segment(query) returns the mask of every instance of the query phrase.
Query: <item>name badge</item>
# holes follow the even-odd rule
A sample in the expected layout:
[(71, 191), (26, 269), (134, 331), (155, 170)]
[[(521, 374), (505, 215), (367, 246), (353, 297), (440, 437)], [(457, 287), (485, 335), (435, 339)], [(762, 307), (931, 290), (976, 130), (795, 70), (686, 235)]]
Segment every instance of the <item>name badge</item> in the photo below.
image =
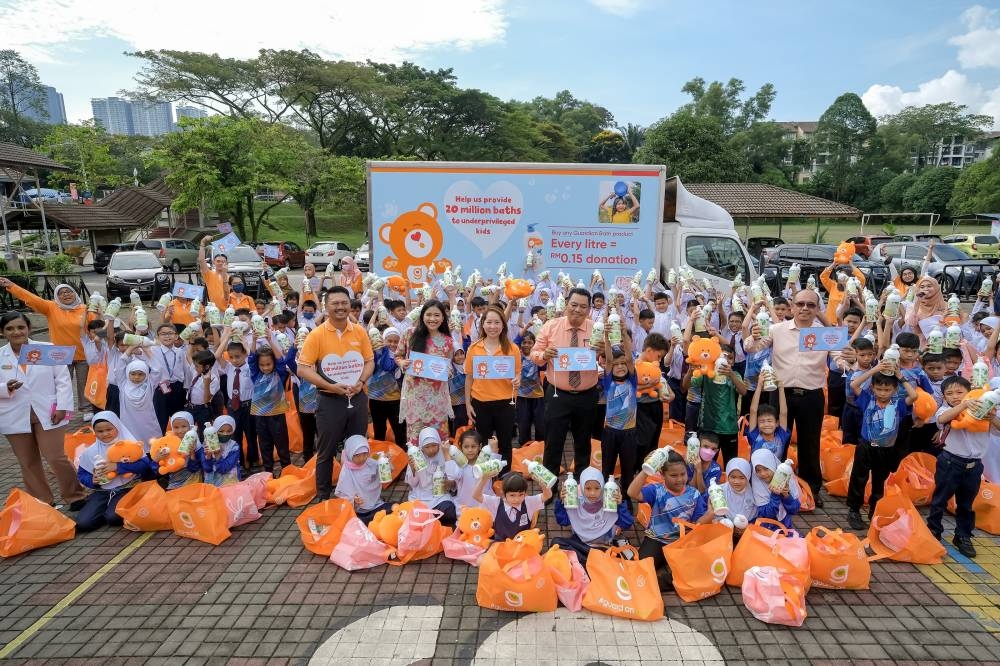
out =
[(529, 524), (529, 519), (527, 514), (526, 513), (520, 517), (519, 526), (527, 527)]

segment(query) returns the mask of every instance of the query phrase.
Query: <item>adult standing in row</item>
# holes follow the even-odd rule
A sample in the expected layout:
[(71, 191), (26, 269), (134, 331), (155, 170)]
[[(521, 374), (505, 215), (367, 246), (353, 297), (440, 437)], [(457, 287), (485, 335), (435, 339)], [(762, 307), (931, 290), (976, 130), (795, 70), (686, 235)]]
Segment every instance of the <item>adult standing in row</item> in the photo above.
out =
[(410, 331), (406, 341), (398, 346), (396, 356), (398, 366), (404, 373), (400, 406), (400, 422), (406, 422), (408, 442), (417, 446), (422, 429), (429, 427), (436, 429), (444, 442), (449, 436), (448, 419), (454, 417), (449, 390), (449, 382), (421, 376), (407, 372), (413, 363), (412, 352), (442, 357), (447, 367), (451, 367), (455, 346), (443, 304), (435, 298), (424, 302), (417, 322)]
[[(516, 413), (514, 397), (520, 384), (521, 366), (520, 350), (508, 339), (508, 325), (503, 312), (497, 305), (491, 305), (485, 312), (479, 324), (480, 338), (467, 349), (465, 360), (465, 372), (466, 376), (465, 399), (468, 418), (483, 438), (487, 439), (495, 433), (501, 458), (510, 464), (512, 457), (512, 443)], [(488, 356), (509, 356), (514, 379), (486, 379), (477, 358)]]
[(0, 433), (7, 438), (21, 468), (22, 480), (29, 494), (42, 501), (52, 505), (54, 499), (42, 463), (43, 457), (55, 475), (63, 502), (68, 504), (71, 510), (79, 510), (85, 502), (85, 492), (70, 461), (66, 456), (63, 444), (67, 427), (66, 414), (73, 406), (72, 385), (67, 367), (63, 365), (52, 366), (21, 364), (19, 358), (22, 346), (34, 342), (30, 338), (30, 323), (25, 315), (17, 312), (9, 312), (0, 317), (0, 330), (7, 342), (0, 350)]
[(221, 309), (225, 309), (228, 304), (228, 257), (222, 253), (215, 254), (210, 264), (206, 256), (206, 245), (210, 240), (210, 236), (203, 236), (200, 241), (198, 256), (198, 264), (207, 295), (207, 302), (211, 302)]
[(560, 470), (567, 432), (573, 435), (576, 476), (590, 465), (591, 429), (599, 398), (597, 370), (575, 371), (560, 371), (552, 362), (559, 348), (576, 347), (587, 347), (593, 328), (593, 321), (589, 318), (591, 299), (589, 291), (578, 287), (569, 292), (565, 316), (552, 319), (544, 323), (529, 357), (538, 365), (546, 365), (548, 385), (545, 391), (545, 415), (546, 435), (543, 462), (546, 468), (557, 475)]
[[(368, 402), (365, 387), (374, 370), (374, 356), (369, 336), (364, 326), (350, 321), (350, 296), (345, 288), (337, 286), (328, 291), (324, 300), (327, 316), (324, 322), (309, 333), (299, 353), (297, 372), (299, 377), (316, 387), (318, 394), (316, 414), (318, 441), (316, 469), (317, 497), (320, 501), (329, 499), (332, 489), (333, 461), (344, 441), (352, 435), (366, 435), (369, 417)], [(337, 378), (325, 376), (323, 366), (331, 367), (337, 363), (345, 373)], [(352, 360), (361, 367), (352, 383), (343, 376), (352, 374), (347, 366)]]
[(0, 278), (0, 285), (35, 312), (44, 315), (48, 321), (50, 342), (56, 345), (71, 346), (75, 348), (73, 362), (69, 367), (75, 383), (77, 395), (77, 409), (82, 412), (90, 404), (84, 396), (87, 382), (88, 366), (82, 344), (81, 331), (85, 325), (87, 313), (86, 305), (76, 291), (67, 284), (60, 284), (55, 287), (53, 301), (46, 300), (15, 284), (6, 278)]

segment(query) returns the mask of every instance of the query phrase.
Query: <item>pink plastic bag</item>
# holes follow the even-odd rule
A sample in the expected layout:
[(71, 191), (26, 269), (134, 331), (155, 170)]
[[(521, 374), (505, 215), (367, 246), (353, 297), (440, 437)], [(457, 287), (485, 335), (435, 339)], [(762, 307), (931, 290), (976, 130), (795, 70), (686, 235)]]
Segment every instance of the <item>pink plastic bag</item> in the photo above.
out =
[(255, 504), (257, 509), (263, 509), (266, 504), (266, 498), (267, 482), (273, 479), (273, 474), (270, 472), (259, 472), (248, 477), (239, 483), (239, 485), (244, 485), (250, 488)]
[(443, 515), (441, 511), (420, 507), (416, 507), (407, 513), (399, 530), (398, 544), (396, 548), (397, 561), (403, 563), (429, 557), (441, 551), (443, 539), (448, 535), (449, 530), (440, 524), (439, 518)]
[(549, 571), (556, 588), (557, 597), (560, 603), (572, 612), (579, 612), (582, 608), (583, 598), (590, 581), (585, 569), (580, 563), (576, 552), (568, 549), (563, 551), (570, 562), (571, 570), (571, 578), (567, 580), (557, 568), (549, 567)]
[(908, 547), (913, 532), (912, 517), (902, 509), (897, 509), (895, 517), (874, 516), (872, 522), (876, 524), (879, 534), (879, 540), (892, 551), (897, 553), (904, 550)]
[(227, 524), (229, 528), (251, 522), (261, 517), (254, 496), (252, 486), (243, 482), (218, 488), (222, 494), (227, 512)]
[(782, 531), (772, 531), (766, 535), (756, 531), (747, 533), (754, 538), (771, 547), (772, 551), (786, 560), (797, 570), (809, 571), (809, 560), (808, 547), (804, 538), (800, 536), (796, 530), (789, 529)]
[(758, 567), (754, 566), (745, 572), (742, 588), (743, 601), (747, 609), (759, 620), (763, 622), (797, 627), (802, 625), (807, 616), (805, 600), (807, 585), (803, 576), (792, 573), (782, 573), (772, 566)]
[(449, 558), (467, 562), (473, 566), (478, 566), (480, 561), (485, 553), (486, 549), (461, 539), (461, 532), (456, 528), (452, 534), (443, 539), (442, 543), (444, 555)]
[(386, 563), (392, 550), (389, 546), (379, 541), (363, 522), (355, 517), (349, 520), (345, 526), (340, 540), (334, 548), (329, 558), (331, 562), (349, 571), (371, 568)]

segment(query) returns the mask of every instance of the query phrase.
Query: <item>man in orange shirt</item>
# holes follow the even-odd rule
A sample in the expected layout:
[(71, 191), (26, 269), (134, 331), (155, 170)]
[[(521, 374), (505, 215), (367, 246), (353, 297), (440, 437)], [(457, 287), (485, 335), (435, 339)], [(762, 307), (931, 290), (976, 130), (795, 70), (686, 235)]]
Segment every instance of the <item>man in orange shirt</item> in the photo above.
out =
[(597, 369), (582, 371), (562, 371), (554, 361), (558, 348), (577, 347), (588, 348), (594, 321), (589, 319), (591, 301), (590, 292), (582, 288), (575, 288), (570, 291), (565, 316), (552, 319), (544, 324), (529, 357), (539, 366), (547, 365), (546, 376), (549, 383), (545, 392), (545, 414), (546, 436), (543, 465), (555, 474), (559, 473), (567, 432), (572, 432), (574, 443), (575, 474), (579, 479), (579, 474), (590, 465), (591, 428), (599, 397)]
[(321, 501), (329, 499), (332, 488), (333, 460), (347, 437), (366, 434), (369, 420), (368, 400), (365, 387), (374, 370), (374, 356), (369, 336), (364, 326), (350, 322), (350, 294), (344, 287), (336, 286), (327, 291), (324, 302), (327, 312), (327, 319), (309, 334), (299, 353), (297, 375), (317, 388), (318, 402), (316, 413), (318, 440), (316, 472), (317, 498)]
[(207, 262), (205, 249), (206, 243), (210, 240), (209, 236), (204, 236), (200, 241), (198, 257), (198, 264), (206, 290), (207, 302), (213, 302), (220, 310), (224, 310), (228, 304), (227, 282), (228, 278), (228, 259), (226, 255), (221, 253), (214, 255), (213, 260), (214, 268)]

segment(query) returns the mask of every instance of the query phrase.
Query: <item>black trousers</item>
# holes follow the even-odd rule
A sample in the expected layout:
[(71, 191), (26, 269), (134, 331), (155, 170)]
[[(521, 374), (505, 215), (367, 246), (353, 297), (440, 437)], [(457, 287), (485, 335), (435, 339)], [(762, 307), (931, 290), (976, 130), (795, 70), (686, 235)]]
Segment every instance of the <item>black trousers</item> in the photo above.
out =
[(640, 545), (639, 549), (639, 559), (652, 558), (654, 562), (661, 593), (665, 592), (673, 588), (672, 579), (672, 573), (669, 567), (662, 549), (666, 544), (646, 536)]
[(316, 419), (316, 415), (312, 413), (298, 412), (303, 438), (303, 460), (307, 463), (315, 454), (317, 430)]
[(472, 407), (475, 413), (474, 426), (485, 443), (491, 436), (496, 435), (500, 457), (508, 463), (502, 473), (509, 470), (512, 457), (512, 444), (515, 422), (515, 406), (510, 404), (510, 399), (505, 399), (490, 401), (482, 401), (472, 398)]
[(276, 415), (257, 415), (253, 417), (264, 469), (269, 472), (274, 472), (274, 453), (276, 449), (282, 468), (282, 472), (290, 464), (289, 439), (285, 413)]
[(449, 418), (448, 423), (450, 436), (454, 438), (458, 429), (469, 425), (466, 406), (463, 402), (462, 404), (453, 404), (452, 407), (454, 415), (454, 418)]
[(681, 381), (672, 377), (668, 377), (667, 382), (675, 398), (670, 402), (669, 413), (669, 418), (675, 421), (683, 423), (685, 420), (687, 400), (687, 392), (682, 390), (681, 385)]
[(560, 473), (567, 433), (572, 433), (574, 444), (574, 467), (577, 480), (584, 469), (589, 466), (592, 428), (592, 419), (596, 417), (599, 389), (595, 387), (575, 393), (560, 391), (555, 395), (554, 386), (550, 385), (545, 390), (545, 421), (546, 435), (543, 459), (544, 466), (556, 475)]
[(855, 405), (845, 402), (841, 418), (842, 444), (857, 444), (860, 440), (860, 435), (862, 423), (862, 415), (860, 409)]
[(205, 423), (211, 423), (218, 415), (212, 402), (201, 405), (191, 405), (190, 411), (197, 427), (200, 439), (203, 436)]
[(236, 423), (233, 435), (233, 439), (239, 443), (241, 436), (246, 440), (246, 453), (241, 445), (240, 452), (240, 463), (245, 467), (257, 464), (260, 459), (256, 433), (256, 426), (253, 418), (250, 413), (250, 400), (241, 404), (240, 409), (229, 413)]
[(621, 430), (605, 427), (601, 441), (602, 461), (602, 474), (606, 479), (613, 475), (616, 461), (620, 459), (620, 480), (619, 485), (624, 495), (636, 474), (636, 469), (641, 459), (638, 458), (638, 438), (636, 428)]
[(350, 399), (352, 407), (348, 409), (348, 399), (344, 396), (319, 392), (316, 419), (318, 434), (317, 462), (316, 467), (317, 497), (322, 501), (330, 498), (332, 487), (333, 458), (342, 450), (344, 440), (351, 435), (366, 435), (369, 417), (369, 412), (367, 395), (363, 393), (355, 395)]
[(399, 419), (400, 405), (400, 400), (383, 400), (369, 399), (369, 406), (373, 430), (373, 436), (375, 440), (386, 441), (386, 436), (389, 429), (393, 432), (395, 443), (405, 450), (407, 440), (405, 423), (400, 423)]
[(182, 382), (177, 381), (169, 384), (170, 391), (167, 393), (163, 393), (158, 386), (154, 391), (153, 396), (153, 405), (159, 427), (162, 432), (167, 432), (167, 425), (169, 417), (178, 412), (184, 410), (187, 399), (187, 393)]
[(828, 373), (827, 386), (827, 413), (841, 419), (846, 402), (845, 385), (845, 379), (841, 372), (832, 370)]
[(591, 432), (590, 437), (591, 439), (600, 441), (603, 436), (605, 420), (606, 420), (606, 404), (599, 402), (595, 407), (594, 415), (591, 421)]
[(662, 430), (663, 420), (663, 407), (660, 401), (653, 402), (638, 402), (636, 426), (637, 436), (637, 449), (636, 472), (647, 455), (658, 447), (659, 437)]
[(949, 500), (954, 497), (956, 502), (955, 523), (955, 536), (971, 538), (975, 523), (975, 513), (972, 508), (972, 504), (979, 492), (982, 480), (983, 464), (981, 460), (961, 457), (942, 450), (938, 457), (935, 475), (935, 486), (927, 521), (927, 525), (931, 532), (940, 535), (943, 530), (941, 520)]
[(849, 481), (847, 500), (847, 508), (852, 511), (860, 511), (864, 501), (864, 493), (870, 473), (872, 488), (869, 504), (869, 514), (872, 514), (877, 503), (882, 498), (886, 479), (896, 466), (898, 461), (896, 452), (893, 447), (874, 447), (868, 442), (862, 441), (855, 448), (853, 464)]
[(825, 403), (822, 389), (808, 389), (786, 388), (786, 402), (788, 411), (789, 431), (794, 425), (797, 436), (799, 476), (808, 483), (816, 498), (822, 486), (822, 477), (820, 467), (819, 444), (825, 408)]
[(530, 441), (545, 441), (544, 408), (544, 397), (537, 398), (518, 398), (516, 407), (517, 419), (517, 430), (519, 445), (522, 446)]
[(105, 409), (112, 412), (116, 415), (120, 417), (120, 393), (118, 385), (108, 383)]

